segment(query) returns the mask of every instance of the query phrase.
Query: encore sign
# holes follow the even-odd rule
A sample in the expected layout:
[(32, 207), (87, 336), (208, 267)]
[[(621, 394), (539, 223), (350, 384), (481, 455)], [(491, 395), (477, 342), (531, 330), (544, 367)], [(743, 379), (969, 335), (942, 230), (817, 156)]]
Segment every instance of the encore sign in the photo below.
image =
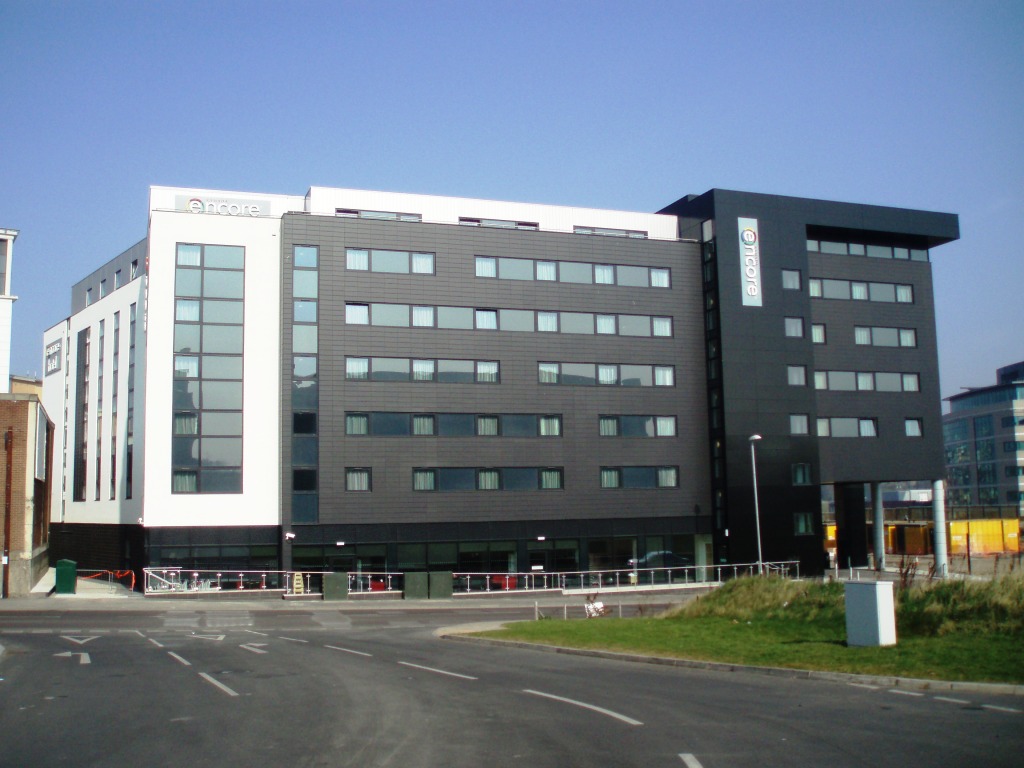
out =
[(231, 216), (256, 217), (269, 214), (270, 206), (268, 202), (264, 200), (219, 198), (209, 197), (192, 197), (178, 196), (176, 200), (176, 207), (189, 213), (212, 214)]
[(738, 218), (738, 230), (740, 250), (742, 297), (742, 305), (762, 307), (762, 289), (760, 263), (760, 246), (757, 219), (749, 218)]

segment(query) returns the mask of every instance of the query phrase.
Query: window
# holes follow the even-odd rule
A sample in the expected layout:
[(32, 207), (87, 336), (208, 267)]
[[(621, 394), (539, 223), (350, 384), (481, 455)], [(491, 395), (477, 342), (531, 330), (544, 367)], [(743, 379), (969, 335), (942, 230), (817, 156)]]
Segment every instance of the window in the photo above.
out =
[(611, 285), (615, 284), (615, 267), (612, 265), (595, 265), (594, 270), (594, 282), (597, 284), (604, 284)]
[(908, 437), (923, 437), (923, 430), (922, 419), (916, 418), (907, 418), (905, 421), (905, 435)]
[(130, 265), (130, 279), (133, 280), (138, 276), (138, 267), (139, 263), (138, 260), (133, 260)]
[(811, 331), (812, 343), (817, 344), (826, 344), (826, 326), (823, 324), (812, 324)]
[(539, 311), (537, 314), (537, 330), (540, 332), (558, 332), (558, 312)]
[(672, 319), (669, 317), (652, 317), (651, 321), (652, 325), (652, 335), (656, 337), (672, 337)]
[(369, 271), (369, 251), (364, 249), (354, 249), (350, 248), (346, 250), (346, 269), (358, 271)]
[(663, 268), (650, 268), (650, 283), (651, 287), (662, 288), (670, 288), (670, 270)]
[(435, 323), (435, 311), (433, 306), (412, 306), (412, 323), (413, 327), (434, 327)]
[(497, 278), (497, 260), (493, 257), (487, 257), (477, 256), (475, 261), (476, 277), (484, 277)]
[(655, 418), (656, 433), (658, 437), (670, 437), (676, 435), (676, 417), (672, 416), (659, 416)]
[(614, 385), (618, 384), (618, 366), (609, 364), (602, 364), (597, 367), (599, 385)]
[(864, 437), (877, 437), (877, 422), (873, 419), (859, 419), (858, 424), (859, 436)]
[(795, 435), (807, 435), (809, 431), (808, 418), (808, 414), (792, 414), (789, 416), (790, 428), (790, 434)]
[(816, 390), (828, 390), (828, 372), (824, 371), (814, 371), (814, 386)]
[(913, 329), (899, 329), (899, 347), (917, 347), (916, 335), (916, 331)]
[(476, 434), (479, 436), (497, 436), (499, 433), (499, 420), (497, 416), (477, 416), (476, 423)]
[(563, 474), (561, 469), (555, 468), (545, 468), (540, 470), (540, 489), (547, 490), (561, 489), (563, 486)]
[(602, 335), (612, 335), (616, 334), (616, 330), (617, 324), (615, 315), (608, 315), (598, 314), (596, 317), (596, 333)]
[(806, 366), (787, 366), (787, 383), (791, 386), (806, 386)]
[(873, 373), (869, 372), (857, 372), (857, 390), (862, 391), (872, 391), (875, 387), (875, 378)]
[(436, 470), (430, 469), (413, 469), (413, 491), (433, 491), (437, 490), (437, 474)]
[(540, 436), (552, 437), (561, 435), (561, 417), (556, 415), (549, 416), (541, 416), (538, 423)]
[(782, 288), (785, 290), (801, 290), (801, 272), (798, 270), (794, 270), (782, 269)]
[(86, 292), (86, 306), (90, 306), (93, 302), (93, 288), (88, 288)]
[(367, 468), (346, 468), (345, 473), (347, 491), (362, 492), (367, 492), (371, 490), (371, 470)]
[(827, 418), (818, 418), (816, 422), (817, 434), (820, 437), (827, 437), (831, 435), (831, 429), (830, 420)]
[(346, 435), (368, 435), (368, 414), (346, 414)]
[(869, 291), (867, 283), (859, 282), (853, 282), (851, 285), (851, 299), (857, 301), (865, 301), (869, 300)]
[(434, 360), (414, 360), (412, 362), (413, 381), (434, 381), (436, 365)]
[(600, 482), (601, 488), (621, 488), (621, 471), (616, 468), (602, 468), (600, 474)]
[(814, 535), (813, 524), (813, 514), (810, 512), (794, 512), (794, 535), (801, 536), (809, 536)]
[(806, 463), (798, 463), (792, 465), (792, 484), (796, 486), (811, 485), (811, 465)]
[(497, 311), (488, 309), (477, 309), (475, 312), (475, 325), (476, 329), (489, 330), (497, 330), (498, 326), (497, 321)]
[(913, 287), (910, 285), (896, 285), (896, 301), (899, 303), (913, 303)]
[(412, 434), (418, 436), (431, 436), (436, 434), (436, 420), (433, 414), (418, 414), (413, 416), (412, 425)]
[(369, 358), (348, 357), (346, 360), (346, 379), (355, 380), (369, 380)]
[(871, 329), (866, 327), (855, 327), (855, 344), (860, 345), (871, 345), (872, 339)]
[(785, 336), (793, 338), (803, 338), (804, 334), (804, 322), (802, 317), (787, 317), (784, 319), (785, 325)]
[(654, 386), (674, 386), (674, 366), (654, 366)]
[(678, 487), (678, 469), (675, 467), (659, 467), (657, 470), (657, 488), (673, 488)]
[(475, 379), (477, 383), (490, 383), (497, 384), (499, 381), (499, 363), (495, 361), (477, 361), (475, 365)]
[(814, 298), (821, 298), (823, 293), (822, 286), (822, 280), (819, 278), (809, 278), (809, 295)]
[(536, 261), (536, 279), (539, 281), (557, 281), (557, 266), (556, 262), (548, 261)]
[(559, 383), (559, 373), (560, 367), (558, 363), (538, 363), (539, 382), (542, 384), (555, 384)]
[(477, 490), (500, 490), (500, 474), (498, 470), (494, 469), (483, 469), (477, 471)]
[(412, 253), (412, 273), (417, 274), (434, 274), (434, 254), (430, 253)]
[(611, 416), (599, 416), (599, 435), (604, 437), (617, 436), (619, 435), (619, 421), (617, 417)]

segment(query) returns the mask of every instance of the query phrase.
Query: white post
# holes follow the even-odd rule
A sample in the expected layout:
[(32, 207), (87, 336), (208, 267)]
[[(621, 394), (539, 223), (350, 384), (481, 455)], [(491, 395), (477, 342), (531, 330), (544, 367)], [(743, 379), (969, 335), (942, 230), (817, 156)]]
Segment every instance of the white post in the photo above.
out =
[(763, 576), (763, 562), (761, 538), (761, 531), (759, 519), (758, 487), (757, 478), (755, 443), (763, 438), (759, 434), (755, 434), (749, 437), (751, 450), (754, 503), (757, 549), (757, 553), (758, 557), (757, 562), (758, 574)]
[(937, 577), (944, 578), (948, 576), (948, 559), (946, 541), (946, 521), (945, 510), (944, 481), (940, 479), (933, 482), (933, 508), (935, 573)]
[(875, 569), (880, 572), (884, 570), (885, 564), (885, 531), (883, 501), (883, 497), (881, 483), (871, 483), (873, 502), (873, 532)]

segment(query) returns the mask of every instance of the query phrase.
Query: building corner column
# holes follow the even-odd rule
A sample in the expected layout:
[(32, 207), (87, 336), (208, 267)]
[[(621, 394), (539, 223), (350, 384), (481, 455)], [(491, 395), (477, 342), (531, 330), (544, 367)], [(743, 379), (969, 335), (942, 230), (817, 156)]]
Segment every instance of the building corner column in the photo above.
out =
[(880, 572), (885, 569), (885, 544), (886, 540), (884, 518), (884, 507), (881, 483), (871, 483), (871, 494), (873, 502), (873, 544), (875, 569)]
[(948, 561), (946, 537), (946, 525), (944, 481), (940, 479), (932, 483), (933, 497), (934, 560), (935, 564), (935, 575), (940, 578), (948, 577)]

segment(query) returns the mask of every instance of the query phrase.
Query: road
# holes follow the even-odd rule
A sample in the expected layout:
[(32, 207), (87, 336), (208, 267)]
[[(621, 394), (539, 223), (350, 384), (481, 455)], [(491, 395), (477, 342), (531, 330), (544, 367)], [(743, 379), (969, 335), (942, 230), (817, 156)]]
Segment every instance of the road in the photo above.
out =
[(675, 766), (713, 768), (784, 766), (904, 768), (910, 763), (931, 766), (1018, 766), (1024, 758), (1024, 700), (1018, 697), (907, 692), (847, 683), (688, 669), (453, 641), (434, 637), (441, 625), (532, 616), (532, 606), (411, 609), (402, 604), (370, 608), (296, 606), (283, 609), (201, 603), (150, 607), (143, 610), (0, 610), (0, 753), (0, 766), (176, 766), (226, 768), (237, 766), (518, 766)]

